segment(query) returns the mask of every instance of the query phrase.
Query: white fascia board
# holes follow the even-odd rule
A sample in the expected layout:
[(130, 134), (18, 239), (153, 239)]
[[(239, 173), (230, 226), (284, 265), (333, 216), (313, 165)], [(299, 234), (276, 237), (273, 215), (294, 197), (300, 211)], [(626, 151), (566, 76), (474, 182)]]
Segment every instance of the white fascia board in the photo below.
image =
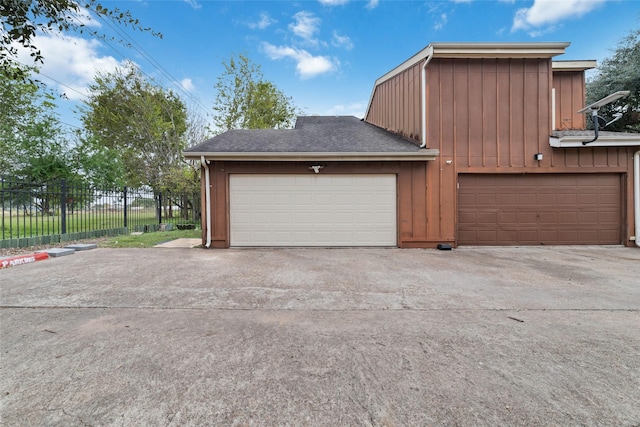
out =
[(200, 152), (183, 152), (184, 157), (188, 159), (199, 159), (202, 155), (207, 160), (240, 161), (431, 161), (436, 159), (440, 154), (438, 149), (423, 149), (419, 151), (411, 153), (399, 152)]
[(569, 60), (565, 61), (552, 61), (552, 71), (584, 71), (589, 69), (593, 69), (597, 67), (597, 60)]
[(595, 141), (584, 145), (583, 141), (589, 141), (593, 137), (585, 136), (574, 136), (554, 137), (550, 137), (549, 141), (550, 147), (561, 148), (602, 147), (615, 147), (640, 146), (640, 136), (637, 134), (633, 134), (626, 136), (623, 134), (618, 136), (601, 136)]
[(524, 42), (522, 43), (435, 43), (431, 44), (434, 50), (434, 58), (549, 58), (563, 54), (570, 43), (566, 42), (552, 42), (530, 43)]

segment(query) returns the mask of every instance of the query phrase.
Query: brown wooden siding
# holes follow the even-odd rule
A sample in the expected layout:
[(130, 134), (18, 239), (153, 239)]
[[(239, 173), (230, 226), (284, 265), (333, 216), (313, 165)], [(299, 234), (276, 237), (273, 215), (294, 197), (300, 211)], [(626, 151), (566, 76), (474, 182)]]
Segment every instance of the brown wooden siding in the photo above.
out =
[[(561, 117), (584, 106), (584, 81), (579, 79), (582, 73), (562, 72), (568, 78), (554, 78), (550, 59), (448, 59), (434, 58), (427, 68), (427, 147), (440, 150), (440, 156), (426, 168), (426, 241), (455, 241), (458, 231), (456, 220), (458, 173), (507, 173), (512, 174), (549, 173), (619, 173), (623, 183), (621, 209), (623, 213), (622, 226), (625, 244), (630, 244), (628, 238), (633, 232), (632, 197), (632, 148), (583, 147), (566, 149), (552, 148), (549, 144), (551, 129), (551, 87), (556, 84), (556, 104), (563, 103)], [(397, 111), (393, 101), (403, 93), (391, 89), (397, 87), (393, 77), (376, 90), (367, 121), (399, 133), (406, 131), (391, 119)], [(411, 103), (419, 108), (420, 96), (419, 84), (414, 92), (408, 95)], [(420, 116), (411, 120), (410, 133), (420, 128)], [(573, 126), (579, 126), (585, 115), (572, 115)], [(412, 72), (419, 81), (420, 63), (405, 72)], [(537, 152), (544, 156), (541, 161), (533, 159)]]
[[(434, 247), (441, 241), (429, 241), (427, 227), (429, 223), (428, 216), (431, 212), (428, 208), (426, 193), (427, 193), (426, 171), (429, 167), (428, 162), (322, 162), (325, 166), (321, 173), (326, 174), (352, 174), (393, 173), (397, 175), (398, 247)], [(312, 164), (308, 162), (211, 162), (210, 167), (212, 223), (212, 248), (229, 248), (229, 204), (228, 183), (230, 174), (289, 174), (314, 173), (307, 168)], [(202, 217), (203, 230), (206, 226), (206, 215)]]
[(376, 87), (366, 121), (382, 128), (401, 135), (411, 140), (420, 141), (420, 130), (421, 124), (420, 105), (421, 101), (420, 92), (420, 76), (421, 64), (417, 64)]
[(585, 79), (583, 71), (555, 71), (553, 74), (553, 87), (555, 90), (555, 130), (585, 129), (586, 125), (586, 117), (584, 113), (576, 113), (585, 106)]
[(543, 146), (548, 146), (550, 114), (550, 61), (533, 59), (434, 59), (428, 67), (427, 147), (439, 148), (442, 157), (455, 156), (457, 168), (518, 167), (538, 166), (532, 155), (539, 152)]

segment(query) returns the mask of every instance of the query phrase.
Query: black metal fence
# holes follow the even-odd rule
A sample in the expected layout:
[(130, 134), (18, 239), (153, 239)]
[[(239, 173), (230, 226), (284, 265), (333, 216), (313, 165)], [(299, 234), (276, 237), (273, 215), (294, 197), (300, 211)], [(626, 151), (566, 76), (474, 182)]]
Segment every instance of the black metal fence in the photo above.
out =
[(200, 221), (200, 193), (186, 194), (159, 194), (147, 189), (99, 189), (88, 185), (71, 183), (64, 180), (44, 183), (36, 183), (7, 178), (0, 178), (0, 203), (2, 214), (0, 221), (0, 248), (31, 246), (50, 243), (111, 235), (125, 234), (132, 231), (154, 231), (159, 229), (162, 224), (173, 224), (182, 229), (182, 225), (198, 225)]

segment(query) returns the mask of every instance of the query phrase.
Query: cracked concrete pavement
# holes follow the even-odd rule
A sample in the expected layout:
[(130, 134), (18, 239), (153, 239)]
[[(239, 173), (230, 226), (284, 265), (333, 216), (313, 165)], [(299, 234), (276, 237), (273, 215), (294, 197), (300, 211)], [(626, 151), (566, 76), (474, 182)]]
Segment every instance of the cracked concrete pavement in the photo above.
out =
[(482, 247), (449, 251), (385, 249), (98, 249), (0, 271), (0, 424), (5, 425), (125, 426), (136, 425), (197, 426), (204, 425), (353, 425), (376, 426), (423, 425), (640, 425), (640, 249), (613, 247), (537, 247), (493, 248)]

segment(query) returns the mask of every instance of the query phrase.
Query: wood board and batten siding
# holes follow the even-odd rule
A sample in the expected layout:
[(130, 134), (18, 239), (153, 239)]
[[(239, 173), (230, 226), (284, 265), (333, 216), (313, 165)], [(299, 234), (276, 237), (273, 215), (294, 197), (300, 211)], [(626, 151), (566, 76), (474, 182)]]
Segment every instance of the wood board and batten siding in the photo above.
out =
[(553, 88), (555, 96), (555, 108), (554, 130), (561, 130), (586, 129), (586, 114), (577, 112), (585, 106), (585, 80), (584, 71), (554, 71), (553, 76)]
[[(620, 212), (618, 244), (623, 242), (631, 224), (631, 209), (623, 200), (632, 200), (632, 147), (586, 147), (562, 149), (549, 146), (553, 111), (557, 126), (583, 127), (584, 116), (573, 113), (577, 105), (584, 102), (583, 76), (575, 72), (553, 73), (551, 58), (520, 57), (512, 58), (442, 58), (434, 57), (426, 68), (426, 109), (427, 147), (440, 150), (440, 156), (426, 168), (426, 210), (428, 218), (426, 240), (458, 243), (459, 237), (458, 184), (466, 185), (476, 176), (480, 179), (483, 174), (508, 174), (512, 176), (534, 174), (611, 174), (601, 179), (617, 180), (619, 197), (617, 206)], [(424, 62), (420, 61), (413, 66), (381, 83), (375, 90), (366, 120), (378, 126), (413, 139), (418, 143), (420, 139), (420, 117), (413, 114), (414, 109), (420, 107), (420, 71)], [(602, 243), (613, 243), (610, 229)], [(398, 117), (404, 111), (411, 112), (408, 118)], [(555, 108), (552, 104), (552, 90), (555, 86)], [(405, 81), (418, 81), (413, 86), (405, 85)], [(542, 160), (534, 159), (536, 153), (542, 154)], [(505, 240), (502, 244), (515, 244)], [(465, 180), (458, 179), (464, 173)]]
[(367, 120), (370, 123), (414, 141), (420, 141), (421, 115), (421, 62), (405, 70), (393, 78), (383, 82), (375, 88)]

